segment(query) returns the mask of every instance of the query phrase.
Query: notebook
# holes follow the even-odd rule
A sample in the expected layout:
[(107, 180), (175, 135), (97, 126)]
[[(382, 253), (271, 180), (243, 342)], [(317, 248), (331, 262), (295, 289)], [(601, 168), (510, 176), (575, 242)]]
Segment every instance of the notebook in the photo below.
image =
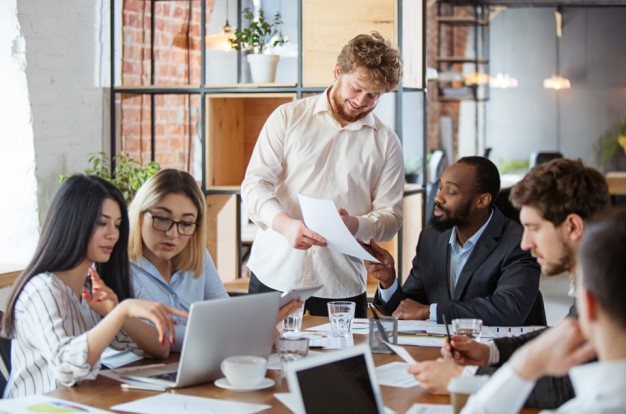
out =
[(253, 355), (268, 358), (273, 342), (281, 292), (272, 292), (196, 302), (191, 306), (179, 362), (162, 366), (135, 370), (121, 378), (176, 388), (209, 382), (223, 376), (219, 367), (224, 358), (237, 355)]
[(385, 412), (381, 394), (375, 375), (375, 369), (370, 349), (367, 344), (361, 344), (350, 348), (312, 356), (289, 363), (286, 367), (289, 389), (297, 401), (296, 406), (296, 413), (318, 414), (337, 413), (381, 414)]

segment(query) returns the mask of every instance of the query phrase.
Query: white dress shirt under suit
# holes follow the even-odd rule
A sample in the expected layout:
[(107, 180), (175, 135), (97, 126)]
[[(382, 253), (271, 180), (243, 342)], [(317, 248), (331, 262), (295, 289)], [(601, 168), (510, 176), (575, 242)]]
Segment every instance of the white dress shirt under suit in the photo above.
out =
[[(542, 413), (577, 413), (600, 414), (617, 414), (626, 412), (626, 360), (598, 362), (582, 365), (572, 368), (569, 373), (577, 396), (554, 411), (543, 410)], [(535, 383), (522, 379), (507, 363), (493, 375), (487, 384), (483, 386), (479, 392), (471, 397), (461, 414), (483, 414), (511, 412), (519, 412)]]
[[(9, 380), (4, 393), (4, 398), (13, 398), (50, 392), (61, 386), (69, 387), (81, 380), (95, 378), (100, 370), (100, 360), (93, 367), (87, 363), (88, 350), (87, 333), (103, 318), (92, 310), (86, 302), (76, 296), (70, 287), (51, 273), (43, 273), (33, 277), (25, 286), (15, 303), (15, 330), (11, 345), (11, 371)], [(142, 352), (132, 340), (125, 335), (123, 331), (119, 331), (109, 346), (118, 350), (130, 349), (138, 353)]]
[(396, 134), (371, 113), (362, 119), (342, 127), (331, 114), (326, 90), (323, 94), (280, 106), (270, 115), (259, 136), (242, 184), (242, 196), (248, 207), (250, 218), (261, 227), (252, 247), (248, 266), (261, 282), (272, 289), (285, 291), (298, 286), (323, 284), (315, 296), (323, 298), (344, 298), (356, 296), (365, 292), (367, 274), (362, 260), (335, 252), (329, 248), (313, 247), (307, 250), (293, 249), (282, 235), (272, 229), (272, 223), (277, 214), (284, 212), (295, 219), (303, 219), (297, 194), (333, 200), (338, 208), (343, 208), (358, 219), (359, 227), (355, 237), (361, 240), (387, 240), (392, 238), (401, 227), (404, 172), (402, 147)]
[[(228, 297), (209, 253), (205, 249), (203, 272), (195, 278), (192, 271), (176, 271), (171, 277), (169, 283), (165, 280), (155, 266), (147, 259), (131, 262), (131, 272), (135, 298), (150, 300), (165, 304), (182, 310), (189, 311), (191, 304), (195, 302), (211, 299), (224, 298)], [(173, 319), (179, 322), (174, 326), (175, 332), (175, 344), (171, 347), (175, 351), (181, 351), (188, 319), (173, 315)]]

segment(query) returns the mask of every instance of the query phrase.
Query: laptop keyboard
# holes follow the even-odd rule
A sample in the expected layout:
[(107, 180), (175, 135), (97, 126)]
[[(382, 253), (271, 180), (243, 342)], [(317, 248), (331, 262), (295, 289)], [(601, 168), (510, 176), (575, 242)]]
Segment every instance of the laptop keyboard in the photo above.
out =
[(169, 381), (174, 382), (176, 381), (177, 377), (177, 372), (169, 372), (171, 373), (166, 373), (149, 376), (152, 378)]

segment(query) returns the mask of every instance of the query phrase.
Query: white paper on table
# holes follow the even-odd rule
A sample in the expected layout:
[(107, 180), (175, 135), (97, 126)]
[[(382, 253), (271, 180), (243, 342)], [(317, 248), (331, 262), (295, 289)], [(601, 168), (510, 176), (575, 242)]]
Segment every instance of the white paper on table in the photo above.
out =
[(111, 348), (107, 347), (103, 353), (101, 357), (101, 364), (111, 369), (118, 368), (143, 359), (143, 357), (132, 352), (127, 350), (122, 351), (118, 351)]
[(426, 346), (427, 347), (442, 347), (444, 342), (445, 337), (438, 337), (416, 336), (404, 336), (398, 335), (398, 345)]
[(325, 238), (329, 247), (340, 253), (377, 263), (380, 263), (375, 257), (370, 254), (361, 246), (350, 232), (345, 225), (338, 212), (337, 208), (332, 200), (318, 199), (298, 194), (299, 200), (304, 222), (307, 227)]
[(186, 413), (219, 413), (242, 414), (253, 414), (271, 408), (271, 405), (246, 403), (242, 402), (191, 396), (182, 394), (167, 393), (163, 393), (158, 395), (120, 404), (110, 408), (114, 410), (125, 411), (134, 413), (157, 414)]
[(414, 359), (408, 352), (407, 350), (400, 346), (396, 345), (393, 344), (387, 341), (383, 342), (395, 353), (402, 358), (405, 362), (409, 364), (414, 364), (418, 362), (414, 360)]
[(453, 414), (453, 410), (451, 405), (437, 404), (427, 404), (415, 403), (405, 414)]
[[(277, 393), (273, 395), (277, 399), (283, 404), (291, 411), (296, 414), (303, 414), (296, 408), (298, 405), (296, 394), (292, 393)], [(385, 411), (385, 414), (395, 414), (395, 412), (387, 407), (384, 407)]]
[[(356, 334), (369, 334), (369, 323), (368, 319), (364, 318), (353, 318), (351, 325), (351, 333)], [(331, 327), (330, 322), (326, 324), (320, 325), (308, 328), (307, 331), (312, 331), (322, 333), (331, 334)]]
[(419, 383), (414, 376), (407, 372), (408, 364), (404, 362), (395, 361), (381, 366), (376, 367), (376, 376), (379, 384), (393, 387), (408, 388), (418, 386)]
[(28, 413), (39, 412), (43, 413), (64, 412), (79, 412), (95, 414), (103, 414), (111, 412), (70, 401), (50, 397), (43, 395), (34, 395), (25, 397), (0, 400), (0, 412), (7, 413)]
[(445, 324), (438, 324), (432, 321), (410, 320), (398, 320), (398, 333), (407, 332), (415, 332), (420, 331), (426, 333), (446, 335)]
[(298, 405), (297, 395), (293, 393), (275, 393), (274, 396), (277, 399), (291, 411), (294, 413), (298, 414), (302, 413), (297, 409)]

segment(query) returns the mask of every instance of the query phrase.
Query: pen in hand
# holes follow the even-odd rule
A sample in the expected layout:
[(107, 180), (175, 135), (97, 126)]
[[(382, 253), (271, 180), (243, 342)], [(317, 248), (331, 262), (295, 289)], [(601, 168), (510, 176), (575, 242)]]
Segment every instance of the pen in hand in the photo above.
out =
[(447, 338), (451, 349), (451, 352), (453, 360), (454, 360), (455, 356), (455, 351), (451, 343), (451, 337), (448, 325), (446, 319), (445, 315), (442, 315), (442, 318), (445, 326)]

